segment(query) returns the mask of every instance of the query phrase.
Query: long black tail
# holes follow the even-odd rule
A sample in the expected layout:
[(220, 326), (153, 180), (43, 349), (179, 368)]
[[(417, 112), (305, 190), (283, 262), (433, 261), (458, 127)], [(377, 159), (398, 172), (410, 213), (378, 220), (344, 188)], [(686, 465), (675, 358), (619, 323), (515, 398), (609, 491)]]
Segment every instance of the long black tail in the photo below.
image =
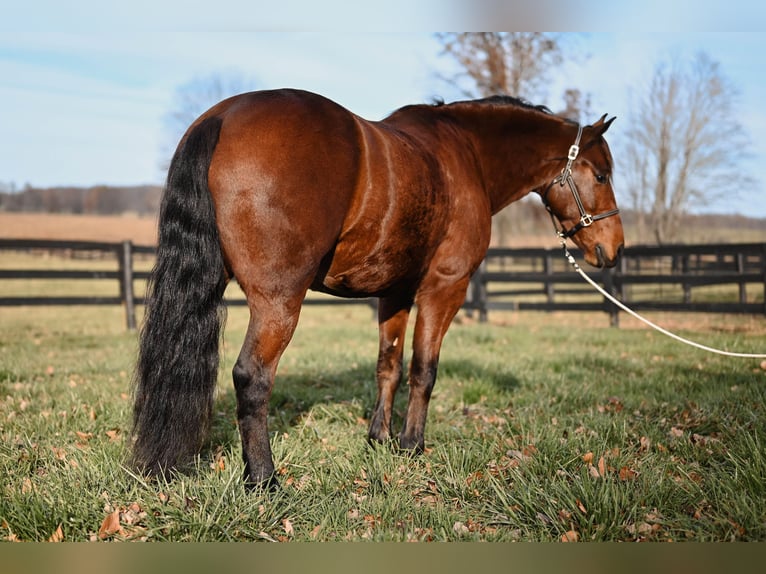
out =
[(212, 156), (218, 141), (221, 125), (220, 118), (211, 117), (202, 121), (189, 132), (172, 159), (160, 212), (157, 260), (152, 272), (135, 376), (133, 430), (133, 465), (142, 471), (161, 472), (182, 465), (199, 452), (207, 433), (211, 416), (218, 371), (220, 333), (224, 317), (222, 298), (226, 283), (224, 264), (207, 175)]

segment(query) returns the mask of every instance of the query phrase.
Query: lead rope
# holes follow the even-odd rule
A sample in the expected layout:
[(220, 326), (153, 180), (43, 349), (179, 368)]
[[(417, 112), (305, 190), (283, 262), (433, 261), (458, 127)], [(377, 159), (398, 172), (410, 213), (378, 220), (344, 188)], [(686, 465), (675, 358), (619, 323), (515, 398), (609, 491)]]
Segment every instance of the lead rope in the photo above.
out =
[(747, 358), (766, 358), (766, 354), (761, 354), (739, 353), (726, 351), (706, 346), (684, 338), (669, 331), (657, 325), (629, 308), (620, 301), (610, 294), (600, 286), (584, 272), (566, 247), (566, 240), (561, 237), (561, 244), (563, 248), (565, 257), (577, 272), (600, 293), (609, 300), (627, 313), (663, 334), (680, 342), (709, 352), (732, 357)]

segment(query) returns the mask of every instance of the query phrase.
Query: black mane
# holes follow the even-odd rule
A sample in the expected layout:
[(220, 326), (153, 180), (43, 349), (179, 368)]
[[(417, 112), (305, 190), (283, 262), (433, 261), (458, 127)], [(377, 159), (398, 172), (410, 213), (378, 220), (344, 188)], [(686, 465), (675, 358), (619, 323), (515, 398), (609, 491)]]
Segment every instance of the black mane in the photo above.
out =
[(522, 98), (499, 94), (479, 99), (455, 101), (450, 104), (446, 104), (442, 99), (437, 99), (432, 104), (436, 107), (445, 105), (468, 104), (493, 105), (510, 105), (538, 111), (548, 114), (554, 114), (547, 106), (541, 105), (536, 105)]

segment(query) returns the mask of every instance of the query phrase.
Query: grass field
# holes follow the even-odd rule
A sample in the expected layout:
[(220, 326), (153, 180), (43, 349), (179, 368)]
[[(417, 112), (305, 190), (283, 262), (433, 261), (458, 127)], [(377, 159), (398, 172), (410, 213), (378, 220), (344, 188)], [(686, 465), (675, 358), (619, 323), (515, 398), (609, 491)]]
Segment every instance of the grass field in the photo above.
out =
[[(244, 493), (230, 370), (245, 331), (246, 311), (231, 308), (223, 343), (221, 375), (213, 429), (195, 471), (171, 481), (143, 479), (125, 466), (130, 418), (130, 381), (137, 336), (124, 331), (122, 308), (97, 308), (1, 309), (0, 352), (0, 537), (5, 540), (290, 541), (294, 540), (483, 541), (685, 541), (766, 540), (766, 390), (766, 371), (757, 360), (727, 359), (684, 347), (624, 320), (620, 329), (609, 329), (604, 314), (492, 314), (492, 325), (462, 319), (447, 335), (427, 426), (427, 453), (415, 459), (365, 444), (367, 420), (373, 402), (377, 331), (369, 309), (362, 307), (306, 307), (294, 339), (282, 361), (271, 405), (272, 446), (282, 488), (277, 492)], [(676, 316), (652, 318), (706, 344), (747, 352), (766, 352), (766, 323), (762, 317)], [(405, 405), (406, 389), (399, 389), (395, 416), (398, 423)]]

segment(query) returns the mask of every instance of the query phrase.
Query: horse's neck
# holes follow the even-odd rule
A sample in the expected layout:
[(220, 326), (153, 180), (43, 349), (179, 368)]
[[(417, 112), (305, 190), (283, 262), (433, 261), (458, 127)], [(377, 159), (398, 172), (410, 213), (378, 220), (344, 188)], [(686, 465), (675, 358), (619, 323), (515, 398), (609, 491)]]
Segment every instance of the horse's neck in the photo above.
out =
[(553, 179), (562, 168), (558, 159), (566, 157), (569, 144), (567, 132), (573, 128), (556, 116), (522, 108), (498, 111), (499, 118), (486, 117), (466, 125), (474, 140), (479, 162), (482, 168), (482, 176), (490, 202), (493, 214), (497, 212)]
[[(563, 167), (555, 159), (565, 157), (574, 137), (566, 134), (576, 129), (558, 117), (527, 108), (510, 106), (489, 108), (485, 104), (454, 104), (440, 107), (416, 106), (402, 109), (383, 121), (417, 138), (428, 149), (443, 149), (443, 145), (454, 145), (461, 149), (471, 146), (475, 156), (470, 166), (464, 166), (466, 173), (479, 170), (471, 175), (484, 184), (493, 214), (551, 180)], [(455, 156), (467, 156), (456, 152)]]

